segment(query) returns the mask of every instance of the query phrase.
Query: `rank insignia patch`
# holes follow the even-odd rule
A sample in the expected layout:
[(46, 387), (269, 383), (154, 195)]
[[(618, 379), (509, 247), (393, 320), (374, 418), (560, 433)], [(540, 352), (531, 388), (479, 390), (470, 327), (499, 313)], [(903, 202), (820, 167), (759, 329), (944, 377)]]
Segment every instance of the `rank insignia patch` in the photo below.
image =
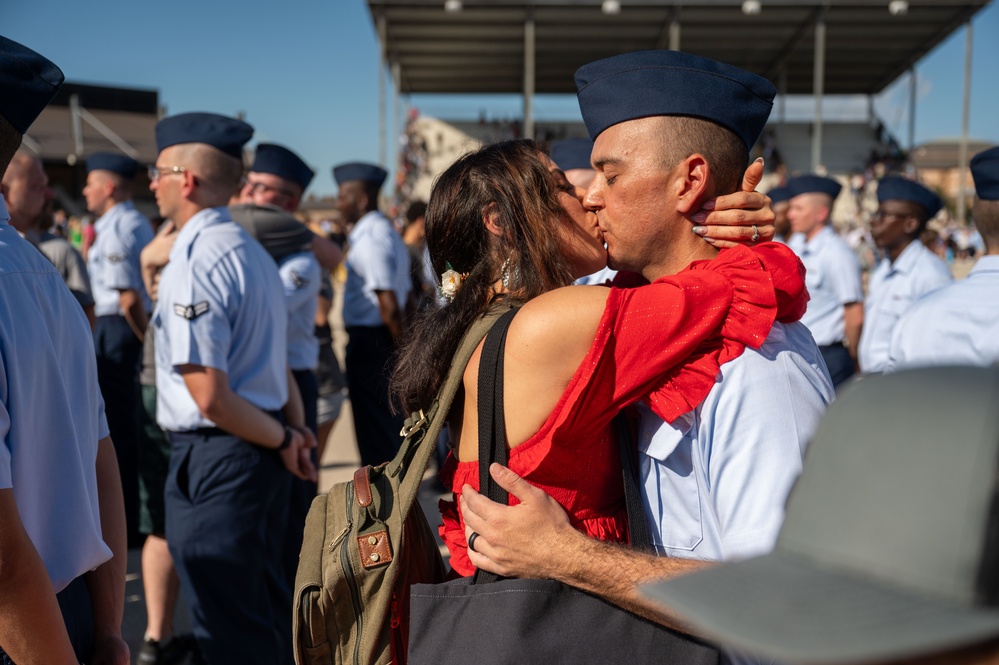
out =
[(296, 271), (292, 270), (291, 273), (291, 277), (296, 290), (300, 289), (307, 285), (309, 280), (306, 278), (299, 275)]
[(127, 257), (124, 255), (120, 255), (108, 254), (106, 257), (107, 262), (112, 264), (116, 264), (125, 261)]
[(174, 313), (188, 320), (193, 320), (195, 319), (209, 310), (209, 304), (206, 300), (192, 305), (188, 305), (174, 304)]

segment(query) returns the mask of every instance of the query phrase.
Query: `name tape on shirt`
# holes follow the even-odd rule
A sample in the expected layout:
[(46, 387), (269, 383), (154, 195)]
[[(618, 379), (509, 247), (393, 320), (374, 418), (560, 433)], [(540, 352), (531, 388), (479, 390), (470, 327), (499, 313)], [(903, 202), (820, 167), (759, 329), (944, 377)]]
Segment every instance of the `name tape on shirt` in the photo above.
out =
[(193, 320), (205, 313), (209, 310), (209, 304), (206, 300), (192, 305), (188, 305), (174, 304), (174, 313), (188, 320)]

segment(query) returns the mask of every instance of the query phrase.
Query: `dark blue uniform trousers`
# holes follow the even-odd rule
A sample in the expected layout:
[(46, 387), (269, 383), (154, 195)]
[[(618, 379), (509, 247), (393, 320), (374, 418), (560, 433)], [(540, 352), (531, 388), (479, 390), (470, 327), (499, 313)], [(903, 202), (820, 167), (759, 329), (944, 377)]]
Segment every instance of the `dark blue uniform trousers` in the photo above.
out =
[(275, 525), (285, 523), (292, 477), (277, 454), (215, 429), (182, 433), (168, 432), (172, 448), (166, 491), (166, 537), (191, 613), (194, 633), (205, 661), (210, 665), (234, 663), (268, 665), (291, 662), (291, 593), (281, 564), (284, 530), (275, 531)]
[(837, 387), (855, 374), (855, 367), (854, 362), (847, 349), (842, 343), (819, 347), (820, 351), (827, 366), (834, 387)]
[(137, 453), (139, 429), (140, 390), (138, 380), (143, 345), (122, 316), (102, 316), (97, 318), (94, 330), (94, 338), (99, 385), (105, 404), (105, 411), (111, 436), (116, 452), (124, 498), (128, 541), (129, 547), (141, 544), (142, 537), (139, 533), (139, 502)]
[(404, 422), (403, 414), (393, 415), (389, 405), (389, 377), (391, 373), (394, 343), (387, 327), (357, 327), (348, 327), (349, 339), (345, 356), (346, 374), (357, 442), (362, 465), (376, 465), (393, 459), (401, 444), (402, 439), (400, 432)]
[[(293, 589), (302, 545), (304, 528), (307, 515), (313, 501), (317, 495), (317, 483), (301, 479), (293, 476), (291, 482), (290, 498), (286, 517), (278, 526), (287, 530), (284, 541), (283, 562), (284, 573), (291, 595)], [(306, 425), (315, 435), (317, 431), (317, 415), (318, 383), (315, 373), (311, 370), (291, 370), (303, 401)], [(312, 450), (313, 463), (318, 464), (314, 449)]]

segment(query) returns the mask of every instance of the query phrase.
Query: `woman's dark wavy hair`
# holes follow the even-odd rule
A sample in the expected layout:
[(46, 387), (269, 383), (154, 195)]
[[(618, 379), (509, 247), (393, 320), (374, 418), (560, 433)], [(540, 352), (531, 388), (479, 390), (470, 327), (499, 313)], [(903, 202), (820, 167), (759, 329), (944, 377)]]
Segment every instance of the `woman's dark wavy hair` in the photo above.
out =
[[(559, 186), (539, 156), (546, 153), (540, 144), (528, 139), (491, 144), (464, 156), (441, 174), (433, 186), (426, 214), (426, 239), (435, 274), (440, 275), (450, 268), (467, 275), (452, 302), (422, 314), (411, 327), (401, 348), (390, 385), (396, 406), (406, 413), (429, 406), (442, 386), (465, 331), (498, 297), (492, 287), (500, 279), (505, 261), (510, 278), (508, 297), (522, 303), (550, 290), (572, 283), (572, 270), (560, 251), (559, 226), (567, 214), (559, 201)], [(487, 211), (494, 216), (503, 234), (497, 237), (487, 229), (484, 219)]]

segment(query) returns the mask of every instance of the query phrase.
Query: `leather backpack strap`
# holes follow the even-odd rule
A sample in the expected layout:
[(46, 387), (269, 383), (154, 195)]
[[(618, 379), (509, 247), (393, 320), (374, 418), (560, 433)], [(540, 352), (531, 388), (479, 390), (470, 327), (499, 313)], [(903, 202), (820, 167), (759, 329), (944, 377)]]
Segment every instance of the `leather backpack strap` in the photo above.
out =
[(624, 492), (628, 519), (630, 547), (645, 551), (651, 551), (651, 541), (642, 503), (641, 493), (637, 478), (637, 464), (635, 460), (637, 449), (626, 417), (623, 412), (615, 417), (613, 422), (618, 443), (622, 468)]

